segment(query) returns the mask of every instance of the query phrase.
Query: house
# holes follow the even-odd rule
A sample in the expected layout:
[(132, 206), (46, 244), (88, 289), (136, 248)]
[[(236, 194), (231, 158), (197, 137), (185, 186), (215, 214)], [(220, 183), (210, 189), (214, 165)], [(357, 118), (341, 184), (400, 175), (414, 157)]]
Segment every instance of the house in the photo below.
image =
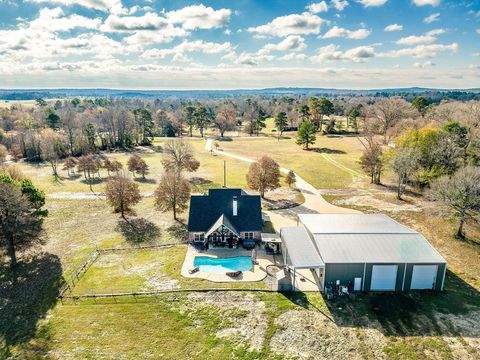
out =
[(447, 265), (445, 260), (423, 235), (405, 226), (382, 214), (304, 214), (298, 216), (301, 226), (282, 228), (280, 232), (282, 243), (282, 252), (286, 266), (292, 274), (292, 287), (297, 290), (309, 285), (311, 290), (314, 284), (322, 292), (328, 285), (335, 289), (344, 286), (350, 291), (405, 291), (421, 289), (443, 290)]
[(259, 195), (250, 195), (239, 189), (224, 189), (210, 189), (206, 195), (192, 195), (190, 205), (188, 225), (189, 239), (190, 243), (200, 243), (207, 246), (226, 247), (234, 248), (240, 245), (250, 248), (254, 246), (261, 238), (262, 225), (261, 200)]

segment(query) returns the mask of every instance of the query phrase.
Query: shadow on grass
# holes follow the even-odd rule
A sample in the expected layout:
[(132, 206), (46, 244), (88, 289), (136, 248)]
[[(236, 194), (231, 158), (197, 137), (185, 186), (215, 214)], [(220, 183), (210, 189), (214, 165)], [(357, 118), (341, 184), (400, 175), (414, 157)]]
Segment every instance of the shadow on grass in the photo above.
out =
[(81, 180), (81, 182), (87, 185), (97, 185), (103, 183), (105, 180), (103, 178), (95, 177), (90, 180), (86, 180), (86, 179)]
[[(55, 255), (48, 253), (39, 253), (22, 259), (14, 271), (7, 267), (0, 268), (0, 358), (9, 357), (9, 350), (12, 346), (21, 345), (21, 354), (19, 358), (39, 357), (48, 351), (47, 335), (44, 329), (38, 329), (37, 322), (45, 317), (48, 311), (54, 307), (61, 286), (63, 282), (62, 269), (60, 259)], [(28, 343), (33, 337), (41, 337), (33, 343)]]
[(212, 187), (214, 183), (210, 180), (200, 177), (193, 177), (188, 180), (196, 192), (200, 192)]
[(312, 151), (317, 153), (328, 154), (346, 154), (346, 152), (342, 150), (337, 149), (323, 148), (312, 148)]
[(126, 240), (127, 241), (133, 244), (138, 244), (146, 242), (151, 242), (157, 239), (160, 235), (160, 231), (159, 227), (155, 224), (143, 218), (136, 218), (134, 219), (128, 219), (128, 222), (124, 220), (119, 220), (116, 230), (122, 233)]
[(176, 240), (181, 243), (187, 242), (188, 240), (188, 231), (185, 225), (181, 223), (176, 223), (176, 224), (169, 226), (166, 230), (170, 237)]
[[(448, 270), (444, 292), (422, 291), (415, 291), (408, 293), (376, 293), (354, 294), (347, 297), (338, 297), (331, 301), (326, 302), (335, 322), (340, 326), (373, 327), (375, 319), (382, 327), (382, 332), (387, 336), (455, 336), (478, 337), (478, 333), (472, 330), (474, 318), (470, 327), (464, 319), (470, 319), (469, 312), (480, 309), (480, 292)], [(452, 319), (463, 315), (463, 319), (457, 322)]]
[(156, 180), (155, 179), (143, 178), (139, 177), (141, 178), (136, 178), (134, 179), (137, 183), (138, 182), (146, 184), (156, 184)]

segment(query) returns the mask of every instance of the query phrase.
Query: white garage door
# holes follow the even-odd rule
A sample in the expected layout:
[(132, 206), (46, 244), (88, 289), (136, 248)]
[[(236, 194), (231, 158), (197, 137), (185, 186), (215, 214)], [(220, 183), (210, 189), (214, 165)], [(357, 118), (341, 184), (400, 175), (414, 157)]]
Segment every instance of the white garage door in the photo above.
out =
[(438, 270), (437, 265), (414, 265), (412, 274), (411, 289), (433, 289), (435, 283), (437, 271)]
[(395, 289), (396, 280), (398, 267), (397, 265), (374, 265), (372, 268), (371, 286), (370, 287), (372, 291), (394, 291)]

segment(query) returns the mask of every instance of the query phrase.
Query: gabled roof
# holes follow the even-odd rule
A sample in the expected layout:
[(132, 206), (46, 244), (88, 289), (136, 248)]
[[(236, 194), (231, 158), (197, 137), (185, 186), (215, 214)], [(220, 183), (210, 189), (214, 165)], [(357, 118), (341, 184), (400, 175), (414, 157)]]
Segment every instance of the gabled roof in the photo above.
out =
[(418, 234), (418, 232), (399, 223), (384, 214), (300, 214), (299, 219), (312, 234)]
[[(195, 232), (206, 232), (210, 230), (223, 214), (230, 221), (230, 226), (234, 227), (238, 232), (247, 231), (262, 231), (261, 200), (259, 195), (249, 195), (240, 189), (210, 189), (207, 195), (191, 195), (190, 204), (188, 226), (188, 231)], [(237, 216), (233, 216), (233, 198), (237, 197)]]
[(240, 234), (225, 215), (223, 213), (219, 218), (205, 234), (205, 237), (209, 236), (212, 233), (222, 226), (222, 225), (226, 227), (235, 234), (235, 235), (240, 236)]
[(445, 260), (423, 235), (412, 229), (397, 222), (384, 214), (300, 214), (299, 219), (311, 235), (311, 239), (324, 263), (445, 263)]
[(281, 238), (286, 248), (286, 254), (289, 260), (289, 265), (295, 268), (314, 268), (323, 266), (324, 264), (317, 251), (309, 235), (303, 227), (283, 227), (280, 231)]

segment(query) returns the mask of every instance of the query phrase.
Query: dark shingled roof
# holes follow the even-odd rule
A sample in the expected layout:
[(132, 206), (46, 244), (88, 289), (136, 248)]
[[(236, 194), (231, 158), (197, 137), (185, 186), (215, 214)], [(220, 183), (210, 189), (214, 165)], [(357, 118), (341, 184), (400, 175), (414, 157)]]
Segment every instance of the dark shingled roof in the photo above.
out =
[[(207, 195), (191, 195), (188, 225), (188, 231), (193, 232), (207, 232), (218, 219), (221, 215), (225, 215), (235, 228), (240, 232), (247, 231), (262, 231), (261, 201), (260, 196), (256, 195), (249, 195), (240, 189), (210, 189)], [(233, 198), (237, 196), (238, 208), (238, 215), (233, 217)]]

